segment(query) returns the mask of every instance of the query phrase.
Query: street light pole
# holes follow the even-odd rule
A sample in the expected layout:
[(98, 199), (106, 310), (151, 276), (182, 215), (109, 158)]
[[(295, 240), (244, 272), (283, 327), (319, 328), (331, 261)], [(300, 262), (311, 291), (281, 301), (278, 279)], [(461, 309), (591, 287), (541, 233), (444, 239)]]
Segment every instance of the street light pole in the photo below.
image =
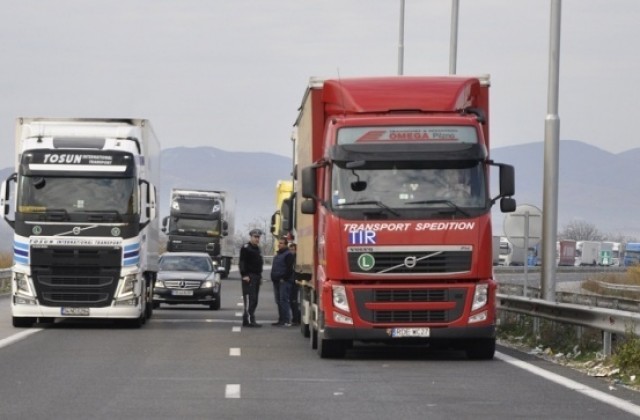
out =
[(449, 70), (449, 74), (454, 75), (456, 74), (457, 56), (458, 21), (459, 11), (459, 0), (452, 0), (451, 24), (450, 43), (450, 51)]
[(400, 0), (400, 14), (399, 35), (398, 58), (398, 75), (403, 75), (403, 67), (404, 45), (404, 30), (405, 0)]

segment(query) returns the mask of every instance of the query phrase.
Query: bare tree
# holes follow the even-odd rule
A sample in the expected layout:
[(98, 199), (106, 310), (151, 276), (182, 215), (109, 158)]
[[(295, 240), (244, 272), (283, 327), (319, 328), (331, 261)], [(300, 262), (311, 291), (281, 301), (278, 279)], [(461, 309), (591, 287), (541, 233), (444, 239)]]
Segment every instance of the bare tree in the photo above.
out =
[(601, 241), (604, 237), (594, 224), (581, 220), (573, 220), (564, 226), (563, 230), (558, 235), (559, 239), (582, 241), (588, 240), (593, 241)]

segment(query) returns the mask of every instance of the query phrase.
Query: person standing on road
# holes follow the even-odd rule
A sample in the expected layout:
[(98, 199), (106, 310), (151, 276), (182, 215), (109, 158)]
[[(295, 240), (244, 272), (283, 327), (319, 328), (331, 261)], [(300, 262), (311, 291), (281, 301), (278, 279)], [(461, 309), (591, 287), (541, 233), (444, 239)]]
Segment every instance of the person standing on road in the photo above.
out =
[(296, 326), (300, 325), (301, 319), (301, 313), (299, 305), (299, 293), (300, 287), (297, 281), (295, 269), (296, 259), (297, 245), (292, 242), (289, 245), (289, 250), (294, 256), (292, 264), (293, 279), (292, 286), (290, 301), (291, 310), (292, 316), (292, 325)]
[(279, 317), (277, 322), (273, 323), (274, 326), (291, 326), (291, 320), (290, 299), (293, 282), (293, 264), (294, 256), (288, 248), (288, 244), (287, 239), (282, 238), (278, 240), (278, 249), (277, 253), (274, 257), (271, 272), (271, 274)]
[(239, 261), (239, 269), (242, 280), (242, 289), (244, 309), (243, 316), (243, 326), (248, 327), (260, 327), (263, 326), (256, 322), (255, 313), (258, 303), (258, 298), (261, 280), (263, 264), (263, 260), (260, 249), (258, 245), (263, 231), (258, 229), (254, 229), (249, 232), (250, 238), (249, 242), (245, 243), (240, 250)]

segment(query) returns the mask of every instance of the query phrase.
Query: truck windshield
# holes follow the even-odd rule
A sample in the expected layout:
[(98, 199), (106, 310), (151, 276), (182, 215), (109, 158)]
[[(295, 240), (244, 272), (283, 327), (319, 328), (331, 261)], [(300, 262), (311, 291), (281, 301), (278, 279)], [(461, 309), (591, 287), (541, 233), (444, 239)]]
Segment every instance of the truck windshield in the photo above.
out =
[(36, 176), (23, 176), (20, 180), (17, 194), (18, 204), (17, 211), (24, 213), (45, 213), (53, 211), (68, 214), (90, 212), (97, 212), (116, 213), (120, 215), (130, 215), (138, 213), (138, 204), (136, 184), (134, 178), (112, 178), (70, 177)]
[(168, 233), (174, 235), (206, 236), (220, 236), (220, 220), (208, 220), (179, 217), (171, 217), (169, 222)]
[(358, 168), (348, 169), (345, 164), (337, 163), (333, 167), (331, 184), (332, 192), (332, 207), (337, 208), (375, 207), (377, 202), (393, 209), (414, 209), (424, 207), (484, 208), (486, 204), (485, 179), (482, 167), (479, 163), (467, 168), (436, 169), (424, 167), (424, 162), (412, 162), (384, 163), (376, 162), (374, 167), (366, 164)]

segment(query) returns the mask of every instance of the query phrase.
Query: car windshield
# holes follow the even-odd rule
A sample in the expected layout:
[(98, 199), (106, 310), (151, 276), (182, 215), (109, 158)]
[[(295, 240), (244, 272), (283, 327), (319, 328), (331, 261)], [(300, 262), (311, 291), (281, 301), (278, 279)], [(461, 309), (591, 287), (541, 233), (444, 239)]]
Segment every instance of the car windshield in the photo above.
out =
[(213, 270), (210, 258), (206, 257), (190, 256), (165, 256), (160, 259), (160, 271), (177, 271), (200, 272), (210, 272)]

